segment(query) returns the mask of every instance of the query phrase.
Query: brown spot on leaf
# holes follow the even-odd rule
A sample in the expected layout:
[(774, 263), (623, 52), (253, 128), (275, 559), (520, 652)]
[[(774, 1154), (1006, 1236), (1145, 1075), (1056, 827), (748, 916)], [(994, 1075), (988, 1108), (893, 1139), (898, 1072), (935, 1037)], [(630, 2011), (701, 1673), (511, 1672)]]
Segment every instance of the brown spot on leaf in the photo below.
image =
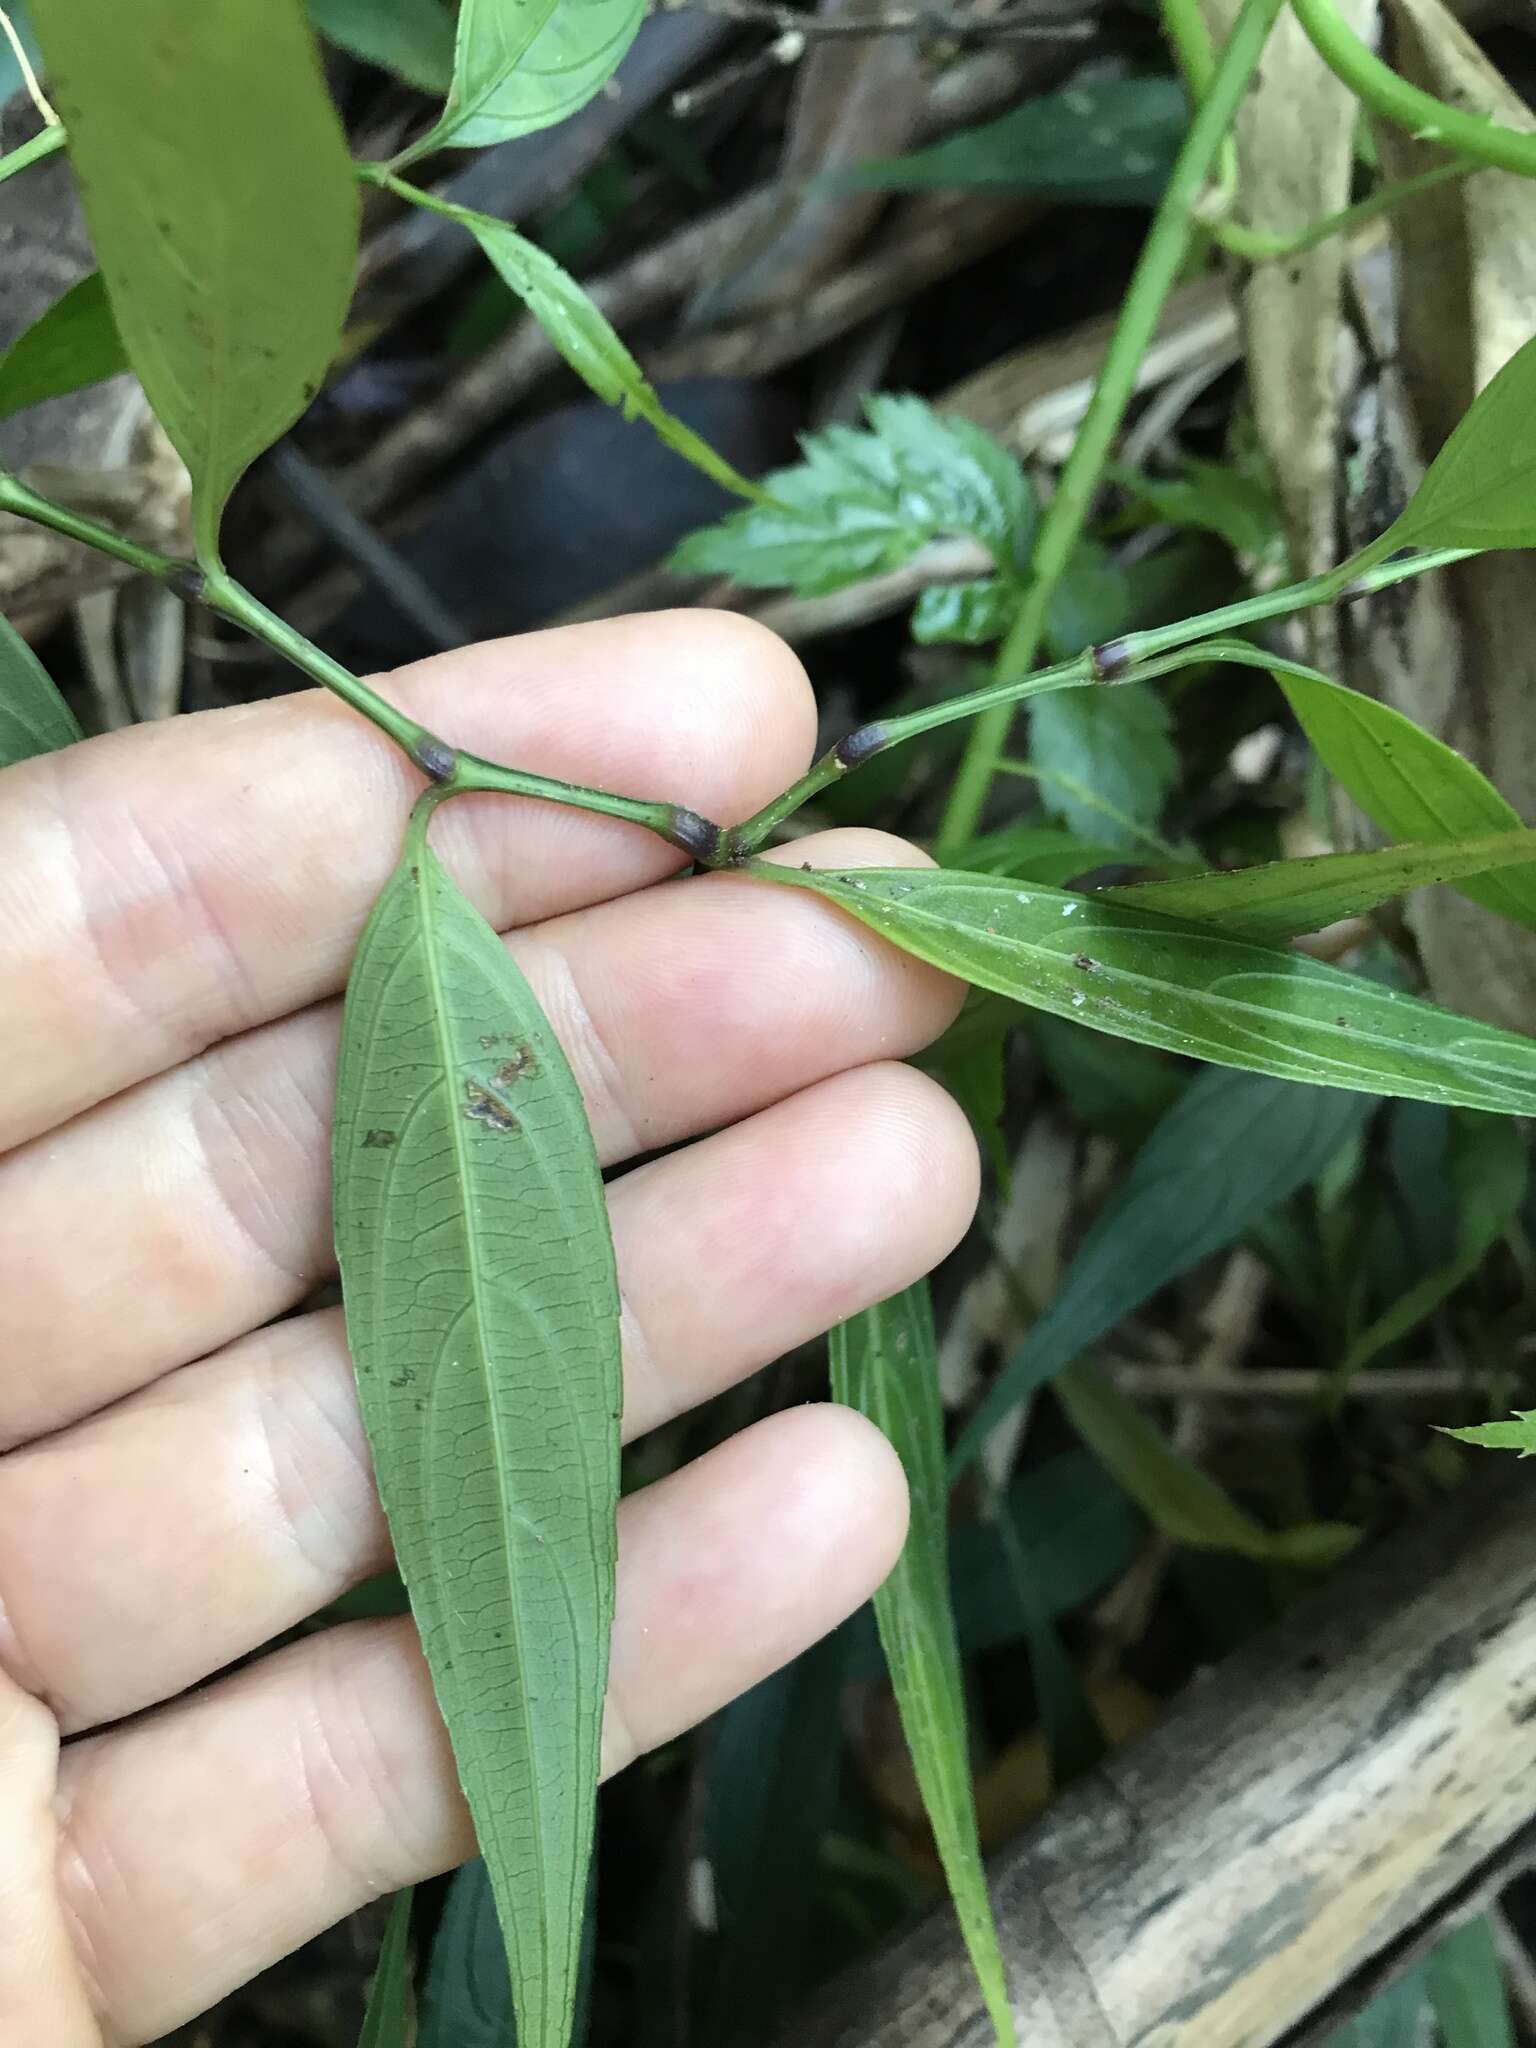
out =
[(487, 1128), (500, 1133), (516, 1133), (520, 1127), (518, 1121), (507, 1106), (495, 1094), (472, 1080), (466, 1083), (466, 1102), (463, 1114), (471, 1120), (484, 1124)]
[(368, 1130), (362, 1142), (365, 1148), (386, 1148), (395, 1145), (397, 1135), (394, 1131), (380, 1128)]
[(538, 1072), (538, 1060), (530, 1044), (520, 1043), (509, 1058), (498, 1067), (493, 1078), (499, 1087), (510, 1087), (521, 1079), (531, 1077)]
[(1080, 952), (1073, 956), (1073, 964), (1080, 970), (1084, 972), (1091, 972), (1096, 971), (1098, 964), (1096, 960), (1085, 953)]

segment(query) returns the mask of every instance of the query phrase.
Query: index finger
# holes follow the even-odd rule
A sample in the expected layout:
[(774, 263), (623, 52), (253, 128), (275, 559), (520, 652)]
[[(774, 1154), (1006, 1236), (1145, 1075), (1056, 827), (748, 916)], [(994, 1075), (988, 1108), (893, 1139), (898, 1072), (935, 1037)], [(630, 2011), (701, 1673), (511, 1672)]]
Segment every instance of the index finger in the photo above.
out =
[[(225, 1038), (338, 991), (369, 907), (397, 857), (406, 810), (422, 779), (378, 732), (320, 691), (111, 734), (0, 775), (0, 958), (6, 966), (0, 1013), (0, 1149), (11, 1146)], [(814, 708), (800, 663), (772, 634), (729, 613), (676, 612), (569, 627), (437, 656), (387, 677), (383, 692), (449, 741), (510, 765), (635, 796), (675, 800), (726, 823), (751, 813), (803, 771), (814, 739)], [(642, 828), (555, 805), (499, 796), (457, 798), (434, 829), (434, 841), (481, 909), (501, 929), (640, 887), (678, 868), (683, 857)]]

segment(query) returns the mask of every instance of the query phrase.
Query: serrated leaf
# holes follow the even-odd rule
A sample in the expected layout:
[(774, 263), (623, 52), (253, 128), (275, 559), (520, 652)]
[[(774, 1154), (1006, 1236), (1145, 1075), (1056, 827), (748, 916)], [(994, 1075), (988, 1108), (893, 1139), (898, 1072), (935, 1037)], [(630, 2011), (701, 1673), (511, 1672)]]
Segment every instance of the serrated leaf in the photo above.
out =
[(929, 585), (921, 594), (911, 616), (911, 636), (921, 645), (944, 644), (985, 645), (1001, 639), (1007, 633), (1021, 601), (1019, 585), (996, 576), (955, 583)]
[(1033, 885), (1017, 890), (993, 877), (943, 870), (816, 871), (755, 862), (752, 870), (780, 886), (807, 888), (837, 904), (908, 952), (981, 987), (1118, 1037), (1281, 1078), (1518, 1114), (1536, 1111), (1536, 1041), (1452, 1013), (1294, 952), (1271, 950), (1102, 901)]
[(414, 1891), (409, 1887), (397, 1893), (392, 1901), (357, 2048), (412, 2048), (412, 1989), (409, 1935)]
[(346, 53), (389, 71), (423, 91), (439, 94), (448, 90), (453, 76), (455, 37), (454, 20), (440, 0), (307, 0), (309, 15), (317, 30)]
[(1377, 850), (1299, 858), (1246, 869), (1108, 888), (1095, 893), (1102, 899), (1199, 923), (1263, 943), (1279, 943), (1343, 918), (1361, 914), (1410, 890), (1475, 877), (1536, 860), (1536, 832), (1522, 830), (1463, 840), (1408, 844)]
[(1378, 558), (1403, 547), (1498, 549), (1536, 546), (1536, 340), (1527, 341), (1479, 393), (1431, 465), (1404, 511), (1369, 552)]
[(92, 385), (125, 369), (126, 359), (99, 271), (92, 273), (68, 290), (22, 334), (0, 358), (0, 419), (32, 405)]
[[(1525, 829), (1521, 817), (1472, 763), (1393, 708), (1337, 683), (1317, 671), (1242, 641), (1214, 640), (1148, 664), (1153, 674), (1210, 662), (1227, 662), (1270, 670), (1325, 768), (1384, 833), (1402, 842), (1453, 841)], [(1536, 866), (1513, 869), (1453, 883), (1461, 893), (1514, 922), (1536, 929)]]
[(236, 480), (304, 409), (326, 373), (347, 312), (356, 257), (358, 202), (347, 145), (322, 77), (312, 36), (297, 0), (134, 0), (40, 0), (36, 22), (95, 248), (126, 355), (192, 478), (194, 531), (200, 560), (215, 564), (220, 516)]
[(1061, 1371), (1054, 1384), (1056, 1393), (1080, 1436), (1155, 1526), (1172, 1541), (1194, 1548), (1228, 1552), (1264, 1563), (1323, 1566), (1338, 1562), (1358, 1541), (1359, 1532), (1349, 1524), (1314, 1522), (1277, 1532), (1256, 1522), (1212, 1477), (1178, 1451), (1145, 1415), (1095, 1366), (1081, 1362)]
[(83, 737), (77, 721), (33, 651), (9, 621), (0, 616), (0, 769), (72, 744)]
[(522, 2048), (566, 2048), (575, 2008), (613, 1602), (620, 1384), (617, 1286), (601, 1178), (576, 1085), (557, 1042), (501, 941), (463, 899), (426, 845), (420, 817), (360, 943), (346, 1000), (334, 1141), (336, 1230), (349, 1335), (382, 1501), (499, 1909)]
[(1141, 472), (1116, 472), (1116, 479), (1135, 492), (1149, 518), (1218, 536), (1238, 556), (1263, 559), (1281, 535), (1281, 517), (1271, 479), (1262, 469), (1233, 462), (1217, 463), (1186, 457), (1175, 476), (1157, 477)]
[(501, 279), (522, 301), (568, 364), (601, 400), (647, 422), (665, 444), (727, 489), (754, 501), (763, 497), (761, 489), (742, 475), (682, 421), (668, 412), (627, 347), (584, 290), (552, 257), (496, 218), (465, 209), (451, 208), (451, 214), (473, 233)]
[[(1047, 772), (1040, 784), (1042, 806), (1077, 833), (1126, 846), (1138, 843), (1133, 831), (1116, 823), (1118, 817), (1142, 829), (1154, 827), (1180, 772), (1179, 756), (1170, 736), (1168, 713), (1159, 696), (1142, 684), (1129, 684), (1113, 689), (1076, 689), (1042, 697), (1030, 706), (1030, 759)], [(1086, 798), (1073, 793), (1075, 786), (1088, 793)]]
[(1362, 1127), (1375, 1105), (1370, 1098), (1247, 1075), (1209, 1070), (1196, 1078), (1153, 1128), (1122, 1184), (1096, 1217), (1050, 1301), (966, 1425), (952, 1455), (956, 1470), (974, 1455), (993, 1428), (1016, 1404), (1079, 1358), (1165, 1286), (1227, 1246), (1317, 1176)]
[(443, 115), (433, 129), (398, 160), (402, 165), (442, 147), (483, 147), (542, 129), (568, 117), (595, 95), (614, 72), (636, 34), (645, 11), (645, 0), (460, 0), (452, 85)]
[(1425, 1273), (1357, 1337), (1336, 1369), (1335, 1382), (1340, 1390), (1379, 1353), (1398, 1342), (1422, 1322), (1481, 1265), (1484, 1258), (1508, 1228), (1522, 1200), (1528, 1178), (1529, 1158), (1519, 1126), (1503, 1119), (1463, 1116), (1452, 1123), (1447, 1162), (1457, 1240), (1452, 1258)]
[(833, 1396), (872, 1419), (898, 1452), (906, 1474), (912, 1510), (907, 1539), (895, 1568), (874, 1597), (876, 1616), (903, 1728), (961, 1928), (999, 2044), (1012, 2048), (1016, 2039), (1005, 1968), (998, 1943), (979, 1845), (961, 1668), (949, 1595), (946, 1482), (934, 1328), (926, 1281), (836, 1328), (830, 1343)]
[(983, 542), (1004, 574), (1018, 572), (1033, 534), (1037, 508), (1020, 464), (971, 422), (934, 413), (919, 397), (876, 393), (867, 398), (868, 432), (838, 425), (802, 439), (803, 462), (764, 478), (766, 499), (684, 539), (668, 564), (677, 573), (727, 576), (747, 587), (789, 586), (801, 595), (821, 595), (902, 565), (925, 545), (944, 536), (969, 535)]
[(1522, 1458), (1536, 1455), (1536, 1410), (1514, 1411), (1510, 1420), (1463, 1427), (1444, 1427), (1440, 1433), (1480, 1447), (1515, 1451)]
[(1088, 81), (1059, 92), (1033, 96), (1000, 118), (963, 130), (932, 146), (900, 157), (870, 160), (828, 175), (824, 182), (846, 189), (921, 190), (1013, 190), (1109, 206), (1156, 205), (1188, 123), (1188, 102), (1180, 87), (1169, 78), (1149, 76)]
[(1490, 1920), (1485, 1914), (1463, 1924), (1437, 1942), (1424, 1963), (1425, 1985), (1439, 2025), (1443, 2048), (1515, 2048), (1515, 2037), (1496, 1939)]

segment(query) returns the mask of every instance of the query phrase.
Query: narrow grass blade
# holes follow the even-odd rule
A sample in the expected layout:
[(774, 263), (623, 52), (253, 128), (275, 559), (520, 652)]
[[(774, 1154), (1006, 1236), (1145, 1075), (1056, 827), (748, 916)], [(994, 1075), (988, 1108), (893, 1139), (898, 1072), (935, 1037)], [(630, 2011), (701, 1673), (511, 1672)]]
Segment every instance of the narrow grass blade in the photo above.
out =
[(357, 2048), (412, 2048), (414, 2036), (412, 1987), (409, 1933), (414, 1891), (408, 1887), (395, 1895), (389, 1914)]
[(865, 1414), (883, 1430), (903, 1460), (911, 1499), (911, 1524), (901, 1559), (875, 1598), (877, 1620), (906, 1737), (969, 1953), (1001, 2048), (1016, 2048), (1012, 2010), (979, 1848), (960, 1661), (949, 1597), (946, 1530), (947, 1498), (935, 1336), (926, 1283), (921, 1283), (834, 1330), (831, 1341), (833, 1396)]

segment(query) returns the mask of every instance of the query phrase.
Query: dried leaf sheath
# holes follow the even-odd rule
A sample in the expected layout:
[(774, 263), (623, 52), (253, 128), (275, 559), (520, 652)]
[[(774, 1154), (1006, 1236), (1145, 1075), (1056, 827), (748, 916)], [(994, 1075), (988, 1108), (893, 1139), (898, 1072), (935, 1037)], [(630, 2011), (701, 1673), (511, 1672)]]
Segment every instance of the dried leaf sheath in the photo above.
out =
[(613, 1600), (620, 1391), (617, 1283), (599, 1169), (576, 1084), (534, 998), (496, 935), (464, 900), (429, 850), (419, 821), (360, 943), (346, 1005), (335, 1136), (336, 1226), (350, 1340), (383, 1502), (498, 1903), (524, 2048), (564, 2048), (575, 1998)]

